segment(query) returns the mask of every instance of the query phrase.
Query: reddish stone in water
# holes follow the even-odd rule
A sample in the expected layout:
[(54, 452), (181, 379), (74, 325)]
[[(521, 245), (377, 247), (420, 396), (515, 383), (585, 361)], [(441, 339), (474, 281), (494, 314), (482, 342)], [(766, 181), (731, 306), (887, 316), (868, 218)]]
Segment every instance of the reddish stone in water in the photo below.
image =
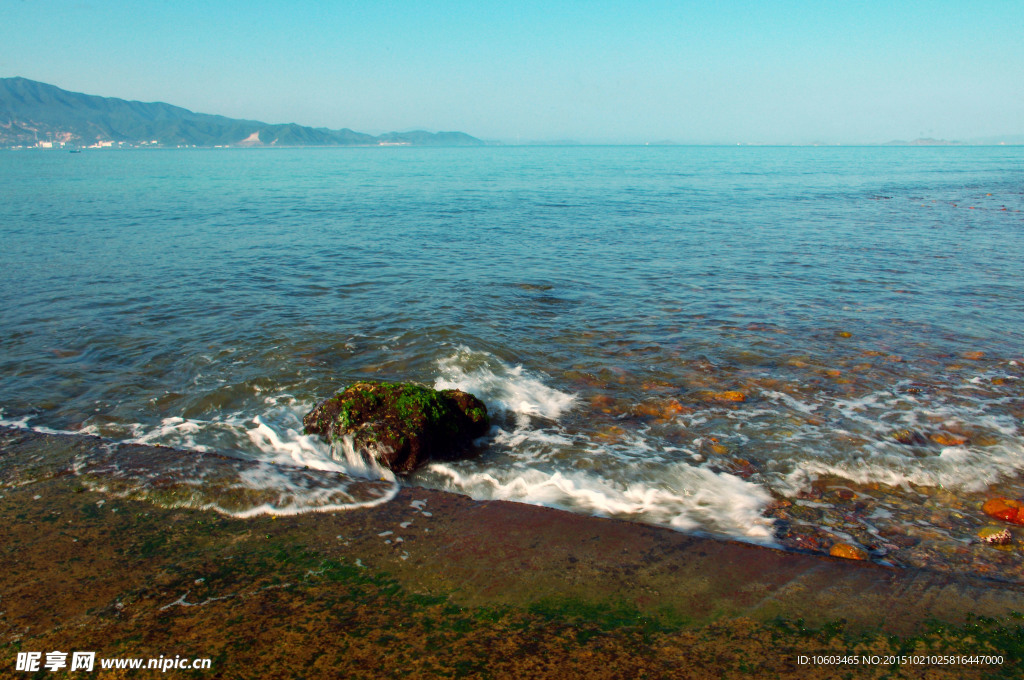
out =
[(668, 415), (673, 415), (693, 413), (694, 409), (684, 405), (675, 399), (670, 399), (663, 403), (663, 412)]
[(999, 497), (987, 500), (982, 509), (984, 513), (991, 517), (1015, 524), (1024, 525), (1024, 503), (1016, 500)]
[(936, 443), (943, 446), (959, 446), (965, 444), (968, 438), (961, 436), (943, 432), (938, 432), (929, 435), (929, 438)]
[(639, 416), (655, 418), (660, 421), (667, 422), (677, 415), (688, 413), (692, 413), (694, 409), (683, 405), (677, 399), (659, 399), (661, 400), (646, 401), (636, 405), (633, 408), (633, 413)]
[(633, 412), (639, 416), (660, 418), (662, 416), (662, 411), (657, 404), (650, 402), (644, 402), (633, 406)]
[(845, 543), (836, 543), (830, 547), (829, 553), (831, 556), (855, 560), (866, 560), (868, 556), (865, 551), (852, 545)]
[(600, 429), (595, 435), (596, 438), (613, 443), (620, 441), (627, 433), (625, 429), (619, 426), (611, 425)]
[(757, 470), (751, 462), (745, 459), (737, 458), (729, 462), (728, 466), (731, 471), (738, 476), (744, 479), (747, 479), (757, 473)]
[(746, 394), (737, 390), (729, 390), (720, 392), (710, 391), (704, 391), (700, 393), (699, 397), (705, 401), (732, 403), (744, 402), (747, 398)]
[(608, 395), (600, 394), (590, 398), (590, 405), (595, 409), (597, 409), (604, 413), (612, 413), (613, 409), (616, 405), (615, 399)]
[(904, 429), (893, 432), (891, 435), (894, 440), (901, 444), (914, 446), (913, 445), (919, 446), (927, 444), (927, 439), (920, 433), (916, 431), (908, 429)]

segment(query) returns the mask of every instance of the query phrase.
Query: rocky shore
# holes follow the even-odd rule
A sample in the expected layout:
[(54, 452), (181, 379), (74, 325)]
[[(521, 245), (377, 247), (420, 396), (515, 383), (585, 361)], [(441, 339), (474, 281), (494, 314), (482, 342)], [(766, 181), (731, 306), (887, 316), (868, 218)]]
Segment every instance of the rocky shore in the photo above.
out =
[[(798, 553), (690, 536), (665, 529), (505, 502), (485, 502), (421, 488), (403, 487), (388, 502), (346, 511), (237, 519), (209, 510), (169, 507), (84, 484), (75, 461), (100, 453), (128, 469), (138, 460), (173, 466), (194, 453), (165, 448), (111, 443), (97, 438), (0, 428), (0, 673), (4, 677), (61, 677), (61, 671), (15, 672), (19, 652), (95, 651), (98, 657), (210, 657), (211, 670), (169, 672), (163, 677), (310, 678), (465, 677), (469, 678), (908, 677), (1006, 677), (1016, 675), (1022, 652), (1024, 585)], [(799, 661), (813, 655), (894, 658), (897, 662), (843, 666)], [(1002, 664), (910, 663), (915, 655), (925, 659), (953, 655), (999, 655)], [(98, 670), (92, 678), (155, 677), (159, 672)]]

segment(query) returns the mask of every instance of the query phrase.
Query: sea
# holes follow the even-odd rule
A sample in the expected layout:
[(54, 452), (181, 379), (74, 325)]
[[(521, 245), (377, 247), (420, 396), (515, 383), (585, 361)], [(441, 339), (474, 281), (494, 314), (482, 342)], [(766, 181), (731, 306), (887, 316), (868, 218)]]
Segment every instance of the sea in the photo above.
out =
[[(250, 508), (218, 504), (216, 487), (204, 489), (202, 467), (186, 467), (202, 504), (233, 514), (347, 511), (366, 502), (290, 487), (286, 470), (299, 466), (337, 480), (360, 477), (556, 508), (799, 551), (826, 553), (842, 543), (869, 560), (1024, 580), (1024, 532), (984, 515), (986, 499), (1024, 495), (1024, 147), (487, 147), (466, 148), (175, 149), (0, 152), (0, 424), (179, 448), (183, 459), (205, 450), (266, 463), (246, 484), (283, 489), (278, 501)], [(368, 379), (460, 388), (484, 399), (493, 425), (469, 460), (431, 463), (402, 478), (302, 432), (302, 415), (346, 385)], [(989, 525), (1012, 529), (1009, 545), (992, 545), (979, 537)], [(139, 474), (129, 492), (145, 498), (148, 477)]]

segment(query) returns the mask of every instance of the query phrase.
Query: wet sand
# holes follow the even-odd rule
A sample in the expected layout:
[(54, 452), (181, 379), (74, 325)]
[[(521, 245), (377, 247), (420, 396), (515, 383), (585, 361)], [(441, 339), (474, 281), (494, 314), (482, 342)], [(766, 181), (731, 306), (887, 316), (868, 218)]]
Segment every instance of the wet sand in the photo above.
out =
[[(227, 467), (246, 463), (221, 456), (136, 445), (114, 445), (97, 438), (0, 429), (0, 677), (60, 677), (62, 673), (14, 671), (17, 652), (96, 651), (98, 657), (211, 657), (211, 671), (171, 671), (162, 677), (286, 678), (472, 677), (490, 678), (871, 677), (1010, 677), (1017, 673), (1024, 631), (1014, 612), (1024, 612), (1024, 585), (839, 559), (690, 536), (670, 530), (507, 502), (485, 501), (419, 488), (402, 488), (394, 499), (374, 507), (282, 517), (230, 518), (210, 510), (175, 508), (91, 490), (73, 470), (75, 458), (105, 456), (130, 467), (133, 460), (171, 463), (196, 454)], [(1003, 665), (894, 664), (800, 664), (799, 657), (818, 654), (872, 656), (1003, 654)], [(153, 671), (96, 671), (92, 678), (148, 677)]]

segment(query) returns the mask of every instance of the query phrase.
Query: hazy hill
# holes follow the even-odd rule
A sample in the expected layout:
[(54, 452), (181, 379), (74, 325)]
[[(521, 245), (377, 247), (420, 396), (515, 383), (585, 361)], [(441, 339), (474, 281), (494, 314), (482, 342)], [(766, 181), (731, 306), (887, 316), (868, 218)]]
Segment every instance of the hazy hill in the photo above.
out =
[(257, 121), (233, 119), (218, 115), (202, 114), (164, 103), (146, 103), (70, 92), (51, 85), (18, 77), (0, 79), (0, 147), (31, 146), (47, 141), (82, 146), (106, 142), (134, 144), (153, 143), (163, 146), (325, 146), (395, 144), (446, 146), (482, 145), (482, 141), (461, 132), (432, 133), (421, 131), (388, 134), (377, 137), (347, 129), (333, 130), (290, 124), (269, 124)]

